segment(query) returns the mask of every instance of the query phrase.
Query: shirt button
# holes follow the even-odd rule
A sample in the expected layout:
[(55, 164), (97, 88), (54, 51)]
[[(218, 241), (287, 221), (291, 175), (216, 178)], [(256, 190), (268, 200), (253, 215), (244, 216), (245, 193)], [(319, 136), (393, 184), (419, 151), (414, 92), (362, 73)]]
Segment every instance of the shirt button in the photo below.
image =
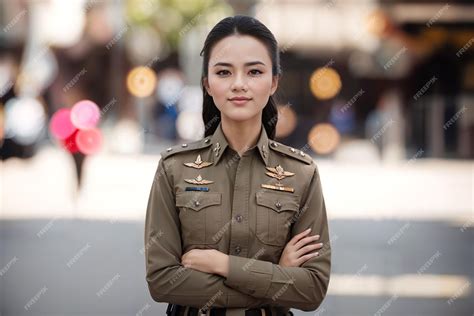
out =
[(278, 200), (275, 204), (275, 206), (279, 209), (280, 209), (282, 205), (281, 204)]
[(238, 254), (242, 251), (241, 250), (240, 246), (236, 246), (235, 249), (235, 253)]
[(196, 200), (195, 202), (194, 200), (194, 205), (197, 206), (201, 205), (200, 204), (200, 202)]
[(238, 221), (236, 222), (241, 222), (242, 220), (242, 216), (240, 215), (238, 215), (234, 218)]

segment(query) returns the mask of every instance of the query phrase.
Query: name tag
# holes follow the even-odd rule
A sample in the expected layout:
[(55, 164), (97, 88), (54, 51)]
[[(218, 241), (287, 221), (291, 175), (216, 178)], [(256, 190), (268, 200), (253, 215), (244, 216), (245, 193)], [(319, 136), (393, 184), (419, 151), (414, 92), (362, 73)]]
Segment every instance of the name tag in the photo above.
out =
[(201, 191), (208, 192), (209, 190), (209, 188), (207, 187), (187, 187), (186, 186), (185, 191)]

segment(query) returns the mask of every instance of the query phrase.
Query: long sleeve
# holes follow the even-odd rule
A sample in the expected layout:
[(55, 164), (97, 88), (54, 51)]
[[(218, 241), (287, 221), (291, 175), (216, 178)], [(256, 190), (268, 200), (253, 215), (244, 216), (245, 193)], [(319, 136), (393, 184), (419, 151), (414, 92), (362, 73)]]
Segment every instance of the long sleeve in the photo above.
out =
[(224, 278), (219, 275), (211, 274), (192, 269), (188, 269), (181, 265), (182, 245), (180, 231), (181, 227), (179, 217), (176, 210), (172, 184), (166, 172), (165, 163), (162, 158), (158, 165), (150, 192), (146, 213), (145, 230), (145, 236), (146, 278), (151, 296), (156, 302), (166, 302), (199, 308), (204, 307), (220, 307), (249, 308), (261, 306), (268, 303), (268, 300), (256, 298), (229, 287), (223, 283)]
[(258, 298), (271, 300), (281, 306), (300, 309), (304, 311), (313, 311), (317, 309), (325, 297), (329, 283), (331, 264), (331, 251), (325, 203), (323, 196), (319, 175), (316, 165), (314, 165), (314, 172), (302, 201), (302, 205), (296, 217), (297, 219), (293, 224), (291, 232), (292, 237), (310, 227), (312, 228), (311, 235), (317, 234), (321, 236), (318, 242), (324, 242), (323, 248), (319, 249), (319, 255), (308, 260), (299, 267), (284, 267), (270, 262), (231, 255), (229, 262), (229, 273), (224, 283), (233, 288)]

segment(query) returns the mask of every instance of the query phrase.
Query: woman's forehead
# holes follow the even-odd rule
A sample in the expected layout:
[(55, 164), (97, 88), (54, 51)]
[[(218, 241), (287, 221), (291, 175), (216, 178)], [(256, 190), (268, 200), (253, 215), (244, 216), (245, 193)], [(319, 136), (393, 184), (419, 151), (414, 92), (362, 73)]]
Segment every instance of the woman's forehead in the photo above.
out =
[(270, 57), (267, 49), (263, 43), (254, 37), (247, 35), (233, 35), (226, 37), (216, 43), (211, 52), (209, 63), (211, 66), (217, 63), (225, 63), (235, 65), (240, 65), (245, 66), (246, 63), (250, 63), (258, 61), (264, 63), (265, 65), (269, 65)]

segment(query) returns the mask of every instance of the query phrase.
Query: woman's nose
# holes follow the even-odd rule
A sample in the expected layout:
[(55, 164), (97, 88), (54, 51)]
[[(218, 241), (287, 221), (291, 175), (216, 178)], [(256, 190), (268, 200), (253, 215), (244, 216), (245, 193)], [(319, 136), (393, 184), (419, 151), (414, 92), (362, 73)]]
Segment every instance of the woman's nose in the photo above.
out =
[(243, 75), (238, 74), (233, 78), (235, 78), (232, 84), (232, 89), (233, 91), (238, 90), (247, 90), (247, 84), (244, 78), (243, 79)]

